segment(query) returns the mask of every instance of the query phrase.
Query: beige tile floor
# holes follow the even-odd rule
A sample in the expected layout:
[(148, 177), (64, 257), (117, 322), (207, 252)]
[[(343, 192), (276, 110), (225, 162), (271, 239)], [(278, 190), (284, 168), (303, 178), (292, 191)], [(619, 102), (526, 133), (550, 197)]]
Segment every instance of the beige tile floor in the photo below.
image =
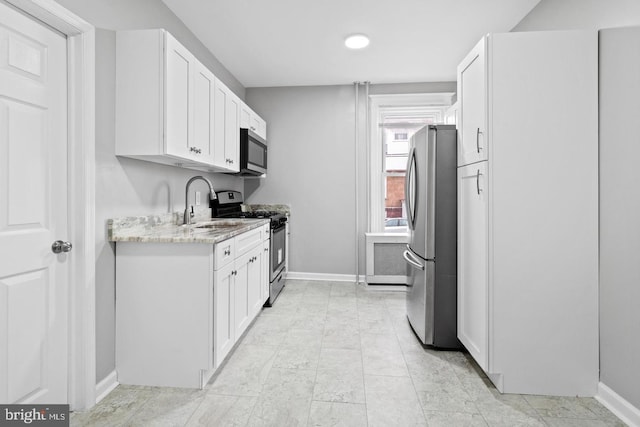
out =
[(368, 290), (365, 286), (345, 283), (289, 281), (273, 308), (264, 309), (207, 387), (201, 390), (130, 386), (119, 386), (89, 412), (72, 414), (72, 426), (447, 426), (529, 426), (580, 427), (625, 426), (595, 399), (514, 395), (500, 395), (467, 354), (454, 351), (436, 351), (422, 348), (405, 319), (405, 293)]

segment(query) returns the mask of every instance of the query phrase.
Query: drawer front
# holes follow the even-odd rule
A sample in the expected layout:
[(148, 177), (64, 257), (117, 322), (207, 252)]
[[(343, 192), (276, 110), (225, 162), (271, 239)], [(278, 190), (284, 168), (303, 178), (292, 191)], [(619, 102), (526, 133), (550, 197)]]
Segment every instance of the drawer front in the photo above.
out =
[(214, 254), (215, 259), (214, 266), (214, 270), (218, 270), (234, 260), (236, 256), (236, 242), (234, 238), (233, 238), (220, 242), (215, 245)]
[(262, 242), (262, 228), (257, 228), (244, 233), (239, 235), (235, 237), (236, 258), (243, 255)]
[(269, 224), (265, 224), (262, 228), (262, 239), (263, 241), (269, 239), (270, 237), (270, 229)]

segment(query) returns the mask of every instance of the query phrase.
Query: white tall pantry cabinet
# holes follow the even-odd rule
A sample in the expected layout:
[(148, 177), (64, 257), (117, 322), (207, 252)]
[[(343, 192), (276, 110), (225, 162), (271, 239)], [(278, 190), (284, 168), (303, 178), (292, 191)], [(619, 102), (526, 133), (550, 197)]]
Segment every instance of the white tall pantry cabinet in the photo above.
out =
[(458, 67), (459, 132), (458, 193), (458, 337), (502, 393), (594, 396), (598, 381), (598, 49), (596, 32), (567, 31), (494, 34), (484, 37)]

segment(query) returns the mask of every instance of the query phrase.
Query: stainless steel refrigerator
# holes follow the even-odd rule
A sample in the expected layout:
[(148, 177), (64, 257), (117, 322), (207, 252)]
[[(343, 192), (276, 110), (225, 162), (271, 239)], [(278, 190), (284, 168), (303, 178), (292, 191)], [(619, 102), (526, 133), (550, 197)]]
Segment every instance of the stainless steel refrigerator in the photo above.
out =
[(415, 333), (423, 344), (443, 348), (458, 348), (462, 346), (457, 338), (456, 318), (457, 302), (456, 262), (457, 254), (457, 235), (456, 130), (454, 125), (428, 125), (412, 136), (406, 175), (405, 198), (410, 241), (404, 253), (408, 271), (407, 308), (407, 317)]

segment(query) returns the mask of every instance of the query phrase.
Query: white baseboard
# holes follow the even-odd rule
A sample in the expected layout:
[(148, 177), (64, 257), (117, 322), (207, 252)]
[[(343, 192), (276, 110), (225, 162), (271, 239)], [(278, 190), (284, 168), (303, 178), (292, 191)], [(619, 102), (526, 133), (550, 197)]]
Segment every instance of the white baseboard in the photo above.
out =
[(640, 410), (610, 388), (601, 382), (598, 385), (598, 389), (595, 398), (625, 423), (631, 427), (640, 427)]
[(110, 373), (101, 381), (96, 385), (96, 404), (106, 397), (109, 393), (115, 389), (119, 384), (117, 380), (117, 374), (116, 369)]
[[(286, 277), (287, 279), (294, 280), (324, 281), (339, 282), (355, 282), (356, 275), (352, 274), (336, 274), (318, 273), (300, 272), (296, 272), (288, 271)], [(364, 282), (364, 276), (361, 275), (359, 281)]]

